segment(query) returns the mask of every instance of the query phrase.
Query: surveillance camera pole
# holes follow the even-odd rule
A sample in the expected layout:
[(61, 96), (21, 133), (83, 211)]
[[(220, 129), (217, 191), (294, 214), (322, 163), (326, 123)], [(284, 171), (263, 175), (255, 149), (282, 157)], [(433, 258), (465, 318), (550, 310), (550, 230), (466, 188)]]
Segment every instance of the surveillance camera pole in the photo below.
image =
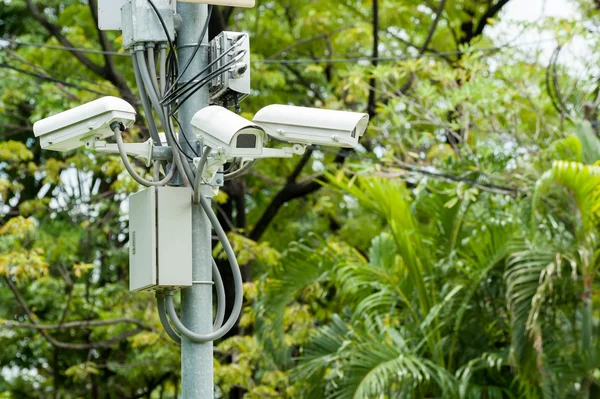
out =
[[(193, 268), (192, 277), (193, 283), (192, 287), (181, 290), (183, 322), (193, 332), (203, 334), (212, 333), (212, 285), (207, 282), (212, 282), (211, 239), (210, 221), (199, 204), (193, 204), (192, 219), (192, 262)], [(214, 399), (213, 353), (213, 342), (196, 343), (181, 335), (181, 358), (182, 398), (187, 399)], [(200, 35), (207, 20), (208, 6), (204, 4), (177, 2), (177, 12), (182, 19), (177, 34), (177, 43), (180, 71), (192, 55)], [(205, 86), (188, 99), (181, 107), (179, 111), (181, 126), (179, 142), (183, 150), (191, 157), (195, 156), (188, 143), (194, 145), (197, 141), (192, 132), (191, 121), (194, 114), (199, 110), (209, 105), (208, 87)], [(208, 55), (207, 46), (203, 46), (198, 53), (180, 80), (180, 84), (183, 84), (208, 64)], [(208, 33), (203, 40), (205, 45), (208, 41)], [(187, 141), (182, 135), (186, 135)]]

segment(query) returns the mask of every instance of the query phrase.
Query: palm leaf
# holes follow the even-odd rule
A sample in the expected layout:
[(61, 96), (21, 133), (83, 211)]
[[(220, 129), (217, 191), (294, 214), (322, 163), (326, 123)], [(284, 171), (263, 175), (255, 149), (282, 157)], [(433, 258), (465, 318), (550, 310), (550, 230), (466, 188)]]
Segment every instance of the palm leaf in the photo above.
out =
[[(542, 196), (551, 188), (557, 184), (561, 185), (569, 189), (573, 195), (578, 208), (584, 235), (586, 235), (597, 222), (600, 211), (600, 166), (593, 166), (575, 162), (557, 161), (552, 164), (552, 168), (543, 174), (536, 184), (535, 190), (532, 202), (534, 209), (538, 208)], [(534, 227), (534, 221), (535, 213), (532, 211), (532, 227)]]
[(328, 397), (332, 399), (395, 397), (415, 398), (418, 394), (419, 390), (440, 396), (453, 397), (455, 390), (455, 382), (453, 376), (444, 369), (427, 359), (410, 352), (402, 352), (399, 347), (394, 345), (386, 335), (372, 334), (364, 341), (348, 347), (349, 356), (341, 370), (343, 377)]
[(589, 121), (582, 121), (576, 125), (576, 133), (577, 137), (581, 143), (582, 153), (582, 158), (583, 162), (590, 165), (596, 163), (600, 158), (600, 141), (596, 135)]
[(332, 271), (338, 262), (348, 262), (348, 258), (355, 259), (360, 259), (360, 255), (356, 251), (340, 246), (333, 242), (325, 242), (313, 237), (313, 243), (306, 240), (294, 243), (290, 247), (283, 255), (279, 269), (275, 270), (272, 276), (263, 281), (260, 295), (256, 305), (256, 322), (257, 336), (263, 347), (277, 362), (285, 367), (290, 365), (289, 349), (284, 343), (284, 315), (286, 307), (294, 297), (306, 287), (330, 281)]

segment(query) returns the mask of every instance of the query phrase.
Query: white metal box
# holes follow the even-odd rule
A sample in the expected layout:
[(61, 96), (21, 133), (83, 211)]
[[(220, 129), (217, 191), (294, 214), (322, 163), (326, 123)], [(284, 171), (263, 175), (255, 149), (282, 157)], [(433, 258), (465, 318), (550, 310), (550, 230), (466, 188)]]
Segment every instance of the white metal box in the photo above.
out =
[(130, 291), (155, 291), (160, 289), (192, 286), (192, 205), (191, 190), (186, 187), (151, 187), (129, 196), (129, 233)]

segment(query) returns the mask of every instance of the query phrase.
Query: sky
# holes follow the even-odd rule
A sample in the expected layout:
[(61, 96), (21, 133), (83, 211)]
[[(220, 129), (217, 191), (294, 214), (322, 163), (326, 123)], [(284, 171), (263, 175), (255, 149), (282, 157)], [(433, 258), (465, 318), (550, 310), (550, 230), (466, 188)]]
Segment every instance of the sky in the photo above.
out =
[[(525, 22), (533, 23), (537, 22), (541, 23), (544, 19), (549, 17), (570, 18), (576, 17), (578, 10), (571, 0), (511, 0), (502, 10), (497, 25), (490, 26), (486, 32), (500, 42), (505, 42), (511, 38), (518, 37), (517, 42), (523, 43), (551, 37), (553, 36), (547, 32), (535, 32), (534, 29), (528, 29), (522, 33), (523, 28), (516, 25)], [(554, 48), (555, 42), (549, 45)]]

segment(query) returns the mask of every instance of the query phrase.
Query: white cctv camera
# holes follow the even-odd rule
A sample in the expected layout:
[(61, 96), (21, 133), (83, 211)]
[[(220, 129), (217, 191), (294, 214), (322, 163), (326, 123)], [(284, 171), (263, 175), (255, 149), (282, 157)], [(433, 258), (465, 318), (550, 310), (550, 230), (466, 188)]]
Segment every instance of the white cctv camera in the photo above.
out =
[(135, 122), (136, 111), (129, 103), (117, 97), (107, 96), (49, 117), (34, 123), (33, 129), (35, 137), (40, 137), (40, 142), (43, 149), (65, 152), (83, 146), (92, 139), (98, 140), (114, 134), (110, 126), (114, 122), (122, 123), (127, 128)]
[(287, 142), (308, 145), (312, 144), (328, 146), (353, 148), (357, 146), (359, 138), (364, 134), (368, 124), (369, 118), (368, 114), (352, 112), (330, 110), (282, 105), (270, 105), (259, 110), (252, 120), (271, 136)]
[(264, 130), (259, 126), (253, 123), (221, 106), (208, 106), (198, 111), (193, 117), (191, 122), (195, 135), (201, 142), (214, 150), (223, 154), (228, 158), (240, 157), (247, 158), (260, 158), (263, 152), (263, 148), (267, 141), (268, 137)]

